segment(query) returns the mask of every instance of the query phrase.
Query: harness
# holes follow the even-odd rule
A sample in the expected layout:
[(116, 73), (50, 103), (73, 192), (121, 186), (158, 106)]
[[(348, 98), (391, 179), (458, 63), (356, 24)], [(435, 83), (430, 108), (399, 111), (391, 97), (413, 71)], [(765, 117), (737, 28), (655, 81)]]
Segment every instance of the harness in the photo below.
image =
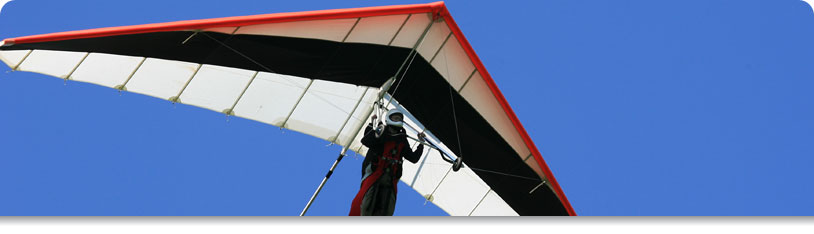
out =
[(377, 168), (382, 168), (386, 174), (387, 173), (395, 175), (403, 162), (401, 155), (401, 153), (404, 147), (404, 143), (393, 141), (389, 141), (384, 144), (383, 150), (377, 164)]

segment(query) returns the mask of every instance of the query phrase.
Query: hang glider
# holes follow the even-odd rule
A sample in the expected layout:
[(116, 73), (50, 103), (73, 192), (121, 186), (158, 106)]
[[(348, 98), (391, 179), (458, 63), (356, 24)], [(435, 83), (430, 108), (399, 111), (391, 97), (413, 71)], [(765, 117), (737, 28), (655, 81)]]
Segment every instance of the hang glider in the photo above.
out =
[[(405, 164), (402, 181), (451, 215), (576, 215), (560, 187), (536, 147), (442, 2), (435, 3), (256, 15), (83, 30), (5, 39), (0, 44), (0, 59), (13, 70), (39, 73), (67, 80), (85, 82), (199, 107), (304, 133), (330, 142), (364, 155), (367, 149), (360, 144), (361, 129), (379, 108), (399, 108), (408, 113), (413, 136), (424, 130), (433, 136), (435, 150), (428, 151), (417, 165)], [(454, 157), (461, 157), (465, 166), (454, 172), (449, 161)]]

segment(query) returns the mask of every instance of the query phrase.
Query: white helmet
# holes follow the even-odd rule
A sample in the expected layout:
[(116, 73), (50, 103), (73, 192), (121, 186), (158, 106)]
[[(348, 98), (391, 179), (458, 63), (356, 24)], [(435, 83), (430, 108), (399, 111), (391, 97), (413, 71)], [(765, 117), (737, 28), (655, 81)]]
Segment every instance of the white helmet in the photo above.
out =
[[(402, 112), (400, 110), (396, 109), (392, 109), (387, 112), (385, 120), (385, 123), (390, 126), (401, 127), (403, 127), (403, 120), (404, 116)], [(394, 115), (400, 115), (402, 120), (396, 121), (395, 121), (390, 118)]]

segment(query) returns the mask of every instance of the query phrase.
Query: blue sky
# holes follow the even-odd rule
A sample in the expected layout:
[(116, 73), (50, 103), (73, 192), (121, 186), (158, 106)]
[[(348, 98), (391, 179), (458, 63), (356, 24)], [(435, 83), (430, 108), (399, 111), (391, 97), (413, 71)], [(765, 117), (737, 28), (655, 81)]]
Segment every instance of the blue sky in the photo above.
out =
[[(814, 127), (814, 66), (814, 51), (809, 45), (814, 39), (814, 14), (808, 5), (798, 0), (743, 1), (597, 1), (447, 1), (447, 7), (527, 130), (579, 215), (814, 215), (813, 157)], [(309, 136), (252, 121), (232, 117), (228, 120), (220, 113), (84, 83), (68, 82), (32, 73), (14, 72), (0, 65), (0, 206), (0, 215), (298, 215), (341, 149)], [(414, 3), (427, 3), (414, 1), (128, 1), (50, 1), (18, 0), (8, 3), (0, 14), (0, 38), (103, 27), (257, 14)], [(358, 188), (361, 156), (346, 156), (310, 210), (308, 215), (345, 215)], [(401, 183), (396, 215), (446, 215)]]

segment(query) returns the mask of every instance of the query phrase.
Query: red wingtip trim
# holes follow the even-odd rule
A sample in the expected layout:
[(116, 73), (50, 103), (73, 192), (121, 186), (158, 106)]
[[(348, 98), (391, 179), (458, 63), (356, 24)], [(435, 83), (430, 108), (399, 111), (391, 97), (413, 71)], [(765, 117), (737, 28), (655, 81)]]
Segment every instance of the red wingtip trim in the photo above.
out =
[(0, 43), (0, 46), (9, 46), (15, 44), (14, 40), (12, 39), (6, 39), (1, 42), (3, 43)]
[(432, 11), (433, 16), (433, 20), (437, 20), (441, 18), (446, 18), (447, 15), (448, 17), (448, 12), (444, 2), (443, 1), (439, 1), (439, 2), (430, 3), (428, 4)]
[(549, 180), (556, 194), (566, 209), (569, 215), (573, 216), (577, 215), (558, 183), (533, 142), (510, 106), (481, 61), (451, 16), (445, 6), (440, 14), (445, 20), (445, 21), (479, 72), (497, 100), (498, 100), (504, 111), (508, 116), (534, 157), (544, 174)]

